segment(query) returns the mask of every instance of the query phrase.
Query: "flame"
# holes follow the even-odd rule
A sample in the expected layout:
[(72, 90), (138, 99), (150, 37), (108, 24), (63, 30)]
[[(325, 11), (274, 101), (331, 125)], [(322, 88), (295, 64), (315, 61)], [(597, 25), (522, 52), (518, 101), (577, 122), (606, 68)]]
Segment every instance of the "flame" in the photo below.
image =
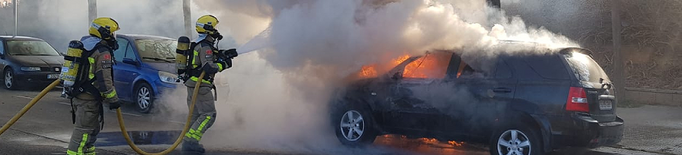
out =
[(448, 144), (450, 144), (454, 146), (461, 146), (465, 143), (464, 142), (450, 141), (448, 141)]
[(421, 141), (427, 143), (438, 143), (439, 141), (437, 139), (433, 138), (420, 138)]
[(389, 70), (390, 69), (396, 66), (410, 58), (410, 55), (406, 54), (392, 60), (387, 64), (381, 66), (376, 64), (368, 65), (363, 66), (360, 72), (359, 73), (359, 77), (362, 78), (370, 78), (377, 77), (380, 72)]
[(406, 66), (402, 77), (409, 78), (432, 78), (437, 79), (444, 78), (446, 74), (446, 69), (449, 64), (452, 53), (432, 53), (418, 59), (412, 62)]

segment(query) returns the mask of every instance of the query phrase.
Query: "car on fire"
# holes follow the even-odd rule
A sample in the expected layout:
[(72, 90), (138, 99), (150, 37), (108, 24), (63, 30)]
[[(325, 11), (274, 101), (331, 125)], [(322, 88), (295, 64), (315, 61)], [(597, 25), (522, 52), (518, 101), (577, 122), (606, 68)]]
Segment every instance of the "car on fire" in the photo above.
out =
[[(512, 154), (532, 155), (543, 154), (566, 146), (588, 148), (615, 144), (622, 140), (624, 121), (616, 115), (616, 102), (611, 82), (605, 72), (592, 58), (590, 50), (574, 47), (552, 48), (538, 45), (532, 50), (519, 54), (503, 54), (507, 52), (475, 59), (470, 58), (457, 51), (432, 51), (422, 56), (404, 57), (398, 59), (384, 72), (377, 71), (378, 66), (365, 67), (356, 74), (357, 78), (335, 92), (335, 96), (330, 102), (331, 121), (338, 139), (345, 145), (355, 146), (372, 143), (378, 135), (395, 134), (416, 137), (434, 138), (443, 141), (462, 141), (489, 144), (491, 154), (499, 155)], [(529, 43), (505, 42), (509, 46), (525, 46)]]
[(58, 78), (60, 73), (61, 66), (64, 61), (62, 55), (44, 40), (37, 38), (22, 36), (0, 36), (0, 67), (5, 89), (18, 89), (29, 85), (46, 86)]

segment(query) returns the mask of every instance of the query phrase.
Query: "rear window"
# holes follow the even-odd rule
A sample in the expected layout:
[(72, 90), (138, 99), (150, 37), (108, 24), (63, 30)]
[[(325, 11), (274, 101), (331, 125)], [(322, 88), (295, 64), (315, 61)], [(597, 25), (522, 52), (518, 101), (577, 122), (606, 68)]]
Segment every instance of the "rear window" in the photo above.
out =
[(563, 55), (572, 69), (573, 73), (578, 79), (582, 81), (595, 82), (599, 82), (602, 78), (607, 81), (610, 81), (608, 77), (601, 67), (589, 56), (585, 54), (577, 52), (573, 52), (571, 53)]

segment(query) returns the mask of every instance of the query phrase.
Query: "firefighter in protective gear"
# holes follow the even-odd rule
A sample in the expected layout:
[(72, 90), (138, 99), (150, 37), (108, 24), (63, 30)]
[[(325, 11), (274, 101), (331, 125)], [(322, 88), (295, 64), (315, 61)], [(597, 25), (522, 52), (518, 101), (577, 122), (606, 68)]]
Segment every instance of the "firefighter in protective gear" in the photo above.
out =
[[(188, 62), (188, 73), (190, 77), (185, 83), (187, 87), (187, 103), (190, 107), (194, 89), (199, 89), (192, 117), (191, 127), (183, 139), (182, 151), (186, 153), (204, 153), (204, 148), (199, 142), (204, 134), (212, 125), (215, 121), (216, 117), (216, 113), (214, 95), (211, 91), (214, 87), (213, 82), (216, 73), (220, 72), (232, 66), (231, 59), (222, 59), (218, 56), (220, 52), (214, 45), (216, 41), (223, 38), (215, 28), (218, 23), (217, 18), (211, 15), (204, 15), (199, 18), (196, 23), (196, 30), (199, 34), (192, 52), (189, 57)], [(199, 88), (194, 88), (202, 71), (206, 74)], [(226, 52), (236, 56), (236, 50), (231, 49)]]
[(87, 58), (90, 68), (78, 72), (88, 72), (86, 80), (84, 84), (74, 89), (83, 91), (72, 97), (73, 109), (75, 112), (75, 127), (68, 147), (67, 154), (72, 155), (95, 154), (95, 148), (94, 144), (100, 129), (103, 118), (103, 103), (109, 104), (109, 109), (115, 109), (121, 106), (113, 84), (112, 68), (113, 62), (112, 52), (118, 48), (114, 32), (120, 29), (118, 24), (113, 18), (102, 17), (94, 20), (91, 24), (89, 31), (90, 36), (82, 37), (81, 41), (86, 52), (89, 56)]

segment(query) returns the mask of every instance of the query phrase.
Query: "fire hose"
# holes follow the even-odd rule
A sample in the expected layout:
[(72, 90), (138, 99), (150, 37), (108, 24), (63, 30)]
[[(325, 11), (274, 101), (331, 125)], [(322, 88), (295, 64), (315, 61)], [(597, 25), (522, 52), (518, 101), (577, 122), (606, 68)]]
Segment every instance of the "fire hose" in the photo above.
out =
[[(181, 142), (185, 134), (189, 129), (192, 115), (195, 105), (197, 98), (198, 91), (203, 78), (206, 73), (202, 72), (198, 79), (193, 93), (191, 106), (189, 108), (189, 112), (186, 123), (181, 133), (174, 143), (171, 147), (161, 152), (155, 153), (149, 153), (144, 151), (137, 147), (131, 139), (126, 130), (123, 120), (122, 113), (120, 108), (116, 110), (118, 122), (123, 135), (125, 139), (128, 144), (136, 153), (146, 155), (162, 155), (167, 154), (174, 150)], [(44, 89), (34, 98), (18, 113), (5, 124), (0, 130), (0, 135), (1, 135), (20, 118), (31, 108), (40, 100), (51, 90), (58, 85), (62, 81), (59, 79), (57, 79)]]
[(162, 155), (167, 154), (174, 150), (181, 142), (186, 132), (189, 130), (192, 114), (194, 110), (195, 104), (197, 99), (197, 95), (204, 76), (205, 76), (205, 72), (202, 72), (197, 81), (195, 87), (192, 98), (192, 102), (189, 108), (189, 113), (184, 127), (181, 133), (171, 147), (161, 152), (157, 153), (149, 153), (142, 150), (135, 145), (128, 134), (125, 128), (122, 115), (120, 108), (118, 109), (117, 110), (117, 117), (119, 125), (125, 139), (128, 144), (136, 153), (144, 155)]

